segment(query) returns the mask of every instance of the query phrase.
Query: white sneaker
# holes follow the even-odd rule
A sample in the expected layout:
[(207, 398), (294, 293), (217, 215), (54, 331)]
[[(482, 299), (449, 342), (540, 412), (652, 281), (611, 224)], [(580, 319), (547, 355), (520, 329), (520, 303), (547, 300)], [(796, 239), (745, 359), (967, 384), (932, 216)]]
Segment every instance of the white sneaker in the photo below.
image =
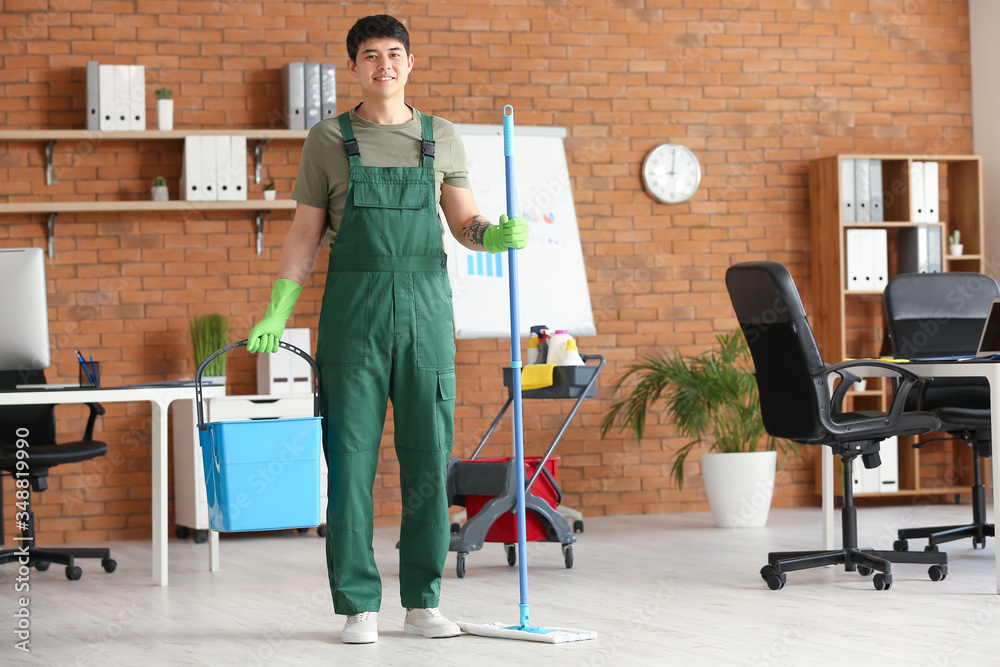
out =
[(377, 627), (377, 612), (363, 612), (359, 614), (348, 616), (341, 638), (343, 643), (354, 644), (361, 644), (374, 643), (378, 640)]
[(418, 634), (430, 638), (441, 638), (457, 636), (461, 633), (459, 626), (442, 616), (438, 608), (427, 608), (413, 609), (407, 608), (404, 623), (404, 632), (411, 634)]

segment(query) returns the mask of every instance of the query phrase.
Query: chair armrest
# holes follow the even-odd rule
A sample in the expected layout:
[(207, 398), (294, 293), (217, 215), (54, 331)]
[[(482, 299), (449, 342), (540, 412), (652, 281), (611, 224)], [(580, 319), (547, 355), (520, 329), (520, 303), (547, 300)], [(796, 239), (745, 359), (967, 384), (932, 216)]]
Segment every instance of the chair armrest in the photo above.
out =
[(828, 415), (842, 414), (842, 403), (848, 389), (859, 377), (846, 369), (851, 368), (873, 367), (891, 371), (898, 376), (899, 383), (895, 391), (889, 410), (886, 415), (851, 423), (848, 427), (835, 424), (832, 419), (822, 419), (823, 411), (820, 419), (825, 422), (824, 426), (832, 433), (844, 435), (851, 431), (877, 428), (883, 430), (898, 422), (904, 413), (904, 407), (910, 391), (917, 387), (922, 390), (928, 379), (896, 364), (877, 360), (852, 360), (828, 365), (813, 376), (815, 381), (825, 383), (831, 372), (840, 376), (844, 379), (831, 397), (831, 408)]
[(90, 408), (90, 413), (86, 427), (83, 441), (93, 441), (93, 434), (97, 416), (105, 414), (105, 410), (100, 403), (89, 403), (85, 404)]

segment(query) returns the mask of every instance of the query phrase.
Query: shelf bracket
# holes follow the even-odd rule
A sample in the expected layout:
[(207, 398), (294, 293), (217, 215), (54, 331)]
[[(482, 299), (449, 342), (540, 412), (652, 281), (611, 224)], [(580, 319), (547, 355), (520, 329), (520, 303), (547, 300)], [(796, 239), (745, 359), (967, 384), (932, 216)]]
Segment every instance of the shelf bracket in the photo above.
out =
[(266, 215), (271, 212), (268, 210), (256, 211), (256, 252), (258, 255), (262, 254), (263, 242), (263, 226)]
[(47, 224), (48, 234), (48, 252), (49, 258), (54, 260), (55, 241), (54, 226), (55, 220), (58, 214), (56, 213), (50, 213)]
[(255, 169), (255, 184), (261, 184), (262, 180), (262, 161), (264, 148), (267, 143), (267, 139), (262, 139), (255, 141), (253, 151), (254, 149)]
[(45, 151), (46, 167), (46, 182), (47, 186), (52, 186), (56, 181), (54, 173), (53, 153), (56, 140), (50, 140), (47, 144)]

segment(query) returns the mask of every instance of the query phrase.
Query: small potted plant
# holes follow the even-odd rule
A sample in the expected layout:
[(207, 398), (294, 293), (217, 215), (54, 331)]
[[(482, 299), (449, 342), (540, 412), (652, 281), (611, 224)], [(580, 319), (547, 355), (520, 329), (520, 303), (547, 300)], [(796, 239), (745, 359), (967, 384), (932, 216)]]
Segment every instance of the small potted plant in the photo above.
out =
[(166, 88), (160, 88), (155, 91), (157, 102), (157, 113), (158, 129), (162, 131), (168, 131), (173, 129), (173, 113), (174, 103), (172, 99), (173, 91)]
[(625, 398), (611, 406), (602, 421), (602, 438), (617, 424), (622, 431), (630, 430), (641, 443), (647, 413), (662, 399), (667, 413), (681, 435), (692, 439), (675, 452), (671, 474), (679, 488), (683, 487), (685, 462), (693, 449), (708, 439), (708, 450), (699, 456), (707, 495), (717, 524), (721, 527), (753, 527), (765, 525), (772, 495), (778, 451), (799, 453), (796, 443), (767, 436), (759, 410), (759, 397), (748, 348), (741, 331), (717, 336), (717, 346), (694, 356), (660, 353), (631, 366), (611, 387), (617, 393), (631, 377), (639, 380)]
[(169, 201), (169, 195), (165, 177), (159, 176), (154, 178), (151, 189), (151, 196), (153, 201)]
[(266, 200), (276, 200), (276, 193), (274, 181), (273, 180), (265, 184), (263, 190), (263, 195)]
[(952, 234), (948, 236), (949, 254), (955, 256), (959, 256), (963, 254), (964, 246), (961, 242), (961, 233), (959, 230), (955, 230)]
[[(219, 314), (192, 316), (189, 320), (195, 366), (195, 371), (205, 359), (212, 355), (215, 351), (227, 345), (229, 341), (229, 329), (227, 316)], [(225, 355), (221, 355), (210, 363), (203, 372), (202, 379), (203, 384), (224, 385), (226, 372)]]

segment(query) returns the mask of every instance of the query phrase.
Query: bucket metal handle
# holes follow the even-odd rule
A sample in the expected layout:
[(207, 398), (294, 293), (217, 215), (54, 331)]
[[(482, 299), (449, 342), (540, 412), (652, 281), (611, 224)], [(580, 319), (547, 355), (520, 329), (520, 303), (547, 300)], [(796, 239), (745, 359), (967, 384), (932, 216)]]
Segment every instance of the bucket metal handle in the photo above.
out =
[[(207, 431), (203, 416), (202, 374), (207, 366), (218, 357), (230, 351), (247, 345), (248, 339), (231, 343), (217, 350), (202, 361), (197, 370), (195, 381), (197, 415), (198, 419), (198, 431)], [(320, 417), (319, 378), (319, 366), (311, 356), (303, 350), (283, 341), (279, 341), (279, 348), (285, 349), (298, 355), (309, 363), (313, 372), (314, 417)]]

